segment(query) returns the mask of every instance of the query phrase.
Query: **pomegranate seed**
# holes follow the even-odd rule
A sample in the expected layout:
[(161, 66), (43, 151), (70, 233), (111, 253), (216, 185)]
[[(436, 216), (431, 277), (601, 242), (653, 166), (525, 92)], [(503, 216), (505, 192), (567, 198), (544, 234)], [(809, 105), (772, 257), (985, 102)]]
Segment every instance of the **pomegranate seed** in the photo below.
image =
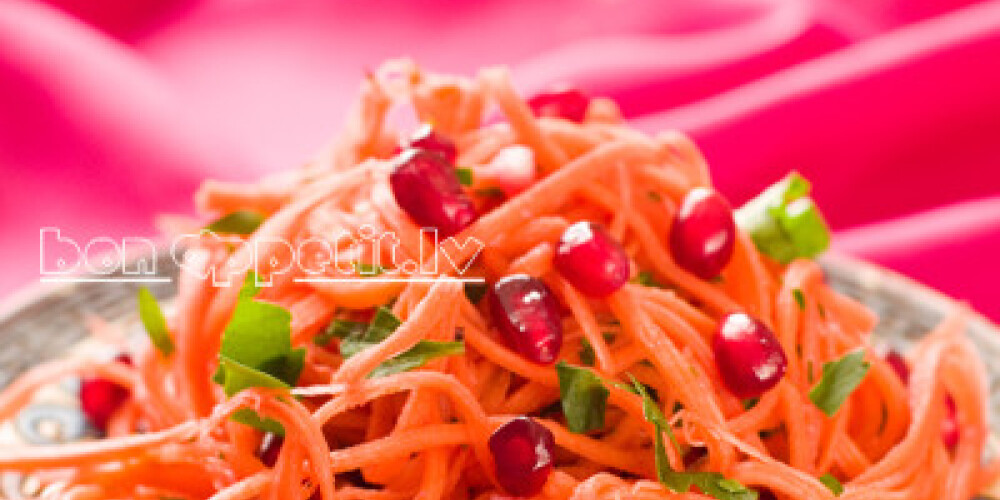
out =
[[(82, 411), (89, 421), (99, 430), (103, 432), (107, 430), (108, 423), (113, 414), (130, 398), (128, 389), (104, 378), (94, 377), (88, 377), (81, 381), (79, 397)], [(116, 362), (128, 365), (133, 364), (129, 355), (121, 354), (114, 358)]]
[(686, 468), (692, 467), (708, 455), (706, 447), (695, 446), (690, 448), (683, 456), (683, 462)]
[(496, 282), (490, 295), (490, 303), (492, 319), (507, 342), (523, 356), (536, 363), (547, 364), (554, 362), (560, 350), (563, 336), (559, 306), (551, 290), (539, 279), (526, 275), (512, 275), (503, 278)]
[(453, 167), (437, 154), (418, 149), (408, 149), (394, 159), (394, 169), (390, 176), (390, 183), (393, 194), (398, 204), (417, 224), (427, 227), (436, 227), (441, 237), (449, 237), (459, 232), (475, 220), (476, 214), (472, 201), (463, 190), (454, 172)]
[(529, 99), (528, 104), (536, 116), (561, 118), (576, 122), (582, 122), (585, 117), (590, 98), (580, 90), (572, 87), (563, 86), (536, 95)]
[(903, 356), (894, 350), (889, 350), (885, 355), (885, 360), (890, 366), (904, 384), (908, 384), (909, 376), (909, 368), (907, 363)]
[(758, 489), (758, 500), (778, 500), (774, 493), (769, 490), (763, 489)]
[(283, 444), (283, 438), (280, 436), (272, 434), (267, 434), (264, 439), (259, 454), (262, 463), (269, 467), (274, 467), (280, 454)]
[(587, 295), (595, 297), (604, 297), (616, 291), (627, 282), (630, 274), (630, 260), (623, 247), (609, 235), (603, 227), (593, 223), (584, 221), (575, 223), (566, 229), (559, 242), (554, 260), (555, 267), (576, 288)]
[(731, 207), (721, 195), (708, 188), (696, 188), (686, 195), (674, 219), (670, 236), (671, 251), (675, 261), (682, 268), (704, 279), (716, 278), (729, 261), (732, 255), (735, 243), (736, 230)]
[(515, 418), (498, 428), (491, 436), (488, 444), (495, 462), (497, 480), (506, 491), (512, 494), (524, 497), (533, 496), (540, 492), (553, 468), (554, 437), (548, 429), (531, 419), (523, 416)]
[(942, 439), (945, 445), (949, 449), (954, 449), (958, 444), (960, 436), (960, 431), (958, 421), (956, 403), (949, 394), (946, 398), (946, 404), (947, 412), (945, 417), (942, 421), (941, 428)]
[(408, 147), (420, 149), (436, 153), (440, 155), (449, 163), (454, 163), (457, 157), (457, 150), (454, 142), (440, 134), (436, 133), (430, 124), (422, 124), (411, 136), (408, 143)]
[(781, 345), (775, 336), (763, 323), (744, 313), (732, 313), (723, 318), (713, 339), (713, 349), (723, 382), (733, 394), (744, 399), (758, 397), (776, 385), (785, 373), (787, 366), (787, 359)]

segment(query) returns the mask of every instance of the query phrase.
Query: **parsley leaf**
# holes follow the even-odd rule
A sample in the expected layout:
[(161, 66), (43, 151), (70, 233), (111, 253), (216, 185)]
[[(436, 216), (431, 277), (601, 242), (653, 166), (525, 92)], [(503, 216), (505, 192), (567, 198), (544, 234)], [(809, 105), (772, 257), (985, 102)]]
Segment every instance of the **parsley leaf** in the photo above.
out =
[(365, 331), (368, 325), (362, 322), (339, 319), (334, 319), (325, 329), (314, 337), (314, 344), (321, 346), (326, 346), (334, 338), (343, 339), (353, 335), (359, 335)]
[(368, 378), (377, 378), (407, 371), (420, 367), (433, 359), (443, 357), (465, 354), (465, 347), (463, 342), (446, 342), (422, 340), (408, 350), (380, 364), (368, 374)]
[(478, 189), (474, 192), (479, 196), (487, 198), (505, 198), (505, 192), (501, 188), (495, 187), (487, 187), (485, 188)]
[(386, 307), (379, 307), (365, 330), (361, 332), (356, 330), (346, 337), (342, 339), (340, 346), (341, 355), (345, 358), (349, 358), (366, 349), (383, 341), (397, 329), (402, 322)]
[(582, 341), (581, 348), (579, 352), (580, 362), (586, 366), (594, 366), (596, 362), (596, 354), (591, 343), (585, 338)]
[(870, 364), (864, 360), (864, 351), (860, 349), (844, 355), (841, 359), (823, 364), (820, 382), (809, 392), (809, 399), (828, 416), (834, 416), (844, 402), (863, 380), (869, 370)]
[(365, 277), (372, 277), (380, 275), (385, 272), (385, 268), (379, 265), (359, 262), (354, 262), (353, 265), (357, 273)]
[(175, 347), (168, 330), (165, 318), (161, 309), (156, 299), (147, 288), (141, 287), (138, 292), (138, 306), (140, 319), (153, 345), (160, 351), (163, 356), (169, 356), (174, 352)]
[(792, 292), (795, 300), (800, 310), (800, 311), (804, 311), (806, 307), (805, 296), (801, 289), (796, 288)]
[(245, 210), (241, 210), (230, 213), (219, 218), (207, 225), (204, 229), (217, 233), (248, 235), (253, 233), (263, 222), (265, 218), (261, 213), (255, 211)]
[(843, 485), (831, 474), (827, 473), (820, 477), (819, 481), (825, 485), (835, 496), (839, 496), (844, 490)]
[[(305, 349), (291, 349), (291, 313), (279, 306), (254, 300), (259, 290), (256, 284), (256, 275), (251, 272), (247, 277), (239, 295), (234, 312), (224, 331), (219, 354), (219, 368), (213, 379), (223, 386), (228, 397), (250, 387), (262, 387), (277, 388), (294, 386), (297, 382), (304, 364)], [(253, 410), (245, 409), (234, 414), (233, 419), (269, 432), (282, 431), (277, 422), (261, 420)]]
[[(587, 366), (594, 366), (596, 362), (596, 354), (592, 345), (587, 338), (582, 338), (581, 344), (581, 348), (579, 352), (580, 362)], [(612, 333), (606, 332), (602, 335), (606, 343), (611, 343), (614, 339), (614, 334)]]
[(677, 493), (684, 493), (689, 492), (692, 486), (696, 487), (703, 493), (719, 500), (755, 500), (759, 497), (757, 492), (732, 479), (726, 478), (721, 473), (709, 472), (678, 472), (673, 470), (669, 463), (662, 434), (667, 432), (675, 447), (680, 451), (679, 446), (665, 417), (659, 407), (648, 394), (644, 386), (633, 377), (632, 381), (635, 391), (639, 393), (643, 400), (643, 411), (645, 419), (652, 423), (656, 429), (656, 434), (654, 438), (654, 447), (658, 480), (671, 491)]
[[(332, 335), (341, 337), (340, 350), (343, 358), (349, 358), (385, 340), (401, 325), (401, 321), (386, 307), (379, 307), (369, 324), (343, 321), (339, 323), (335, 321), (328, 329), (333, 329)], [(422, 340), (408, 350), (385, 361), (371, 371), (367, 376), (371, 378), (382, 377), (410, 370), (422, 366), (429, 361), (436, 358), (464, 354), (464, 342), (443, 342)]]
[(787, 263), (797, 258), (811, 258), (821, 253), (830, 245), (830, 230), (818, 209), (808, 195), (811, 189), (810, 183), (797, 173), (793, 171), (783, 179), (769, 187), (756, 197), (735, 211), (735, 218), (740, 228), (747, 232), (761, 252), (782, 263)]
[(458, 179), (460, 184), (464, 186), (471, 186), (473, 183), (473, 171), (468, 168), (459, 167), (455, 169), (455, 174)]
[(603, 428), (605, 419), (606, 407), (606, 402), (610, 393), (603, 383), (601, 379), (588, 369), (570, 365), (561, 360), (556, 366), (560, 389), (560, 397), (563, 411), (570, 431), (576, 433), (582, 433)]
[(658, 282), (652, 272), (648, 271), (640, 271), (637, 275), (633, 280), (633, 282), (645, 286), (657, 288), (665, 288), (662, 284)]

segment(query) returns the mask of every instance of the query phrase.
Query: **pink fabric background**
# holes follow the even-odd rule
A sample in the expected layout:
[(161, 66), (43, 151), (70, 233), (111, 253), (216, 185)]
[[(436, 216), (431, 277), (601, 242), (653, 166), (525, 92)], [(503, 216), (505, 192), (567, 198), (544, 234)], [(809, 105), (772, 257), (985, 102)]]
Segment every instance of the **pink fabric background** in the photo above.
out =
[(0, 294), (38, 279), (38, 228), (57, 225), (74, 238), (152, 234), (152, 214), (163, 211), (189, 211), (192, 188), (205, 176), (249, 180), (263, 173), (301, 163), (337, 130), (363, 71), (386, 58), (408, 54), (432, 69), (470, 73), (482, 65), (508, 63), (525, 93), (561, 80), (574, 82), (593, 93), (615, 97), (636, 125), (648, 130), (676, 127), (692, 133), (707, 152), (720, 189), (737, 204), (793, 167), (814, 181), (816, 196), (839, 235), (838, 248), (899, 270), (973, 304), (996, 319), (1000, 317), (997, 258), (1000, 253), (1000, 0), (973, 2), (938, 0), (675, 0), (498, 1), (156, 0), (1, 0), (0, 5), (0, 213)]

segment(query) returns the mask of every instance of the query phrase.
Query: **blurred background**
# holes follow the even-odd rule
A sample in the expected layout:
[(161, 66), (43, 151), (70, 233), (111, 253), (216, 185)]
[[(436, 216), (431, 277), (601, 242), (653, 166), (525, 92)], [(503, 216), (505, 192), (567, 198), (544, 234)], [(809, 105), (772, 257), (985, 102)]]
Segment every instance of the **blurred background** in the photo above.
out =
[(814, 195), (838, 234), (837, 250), (882, 263), (972, 304), (995, 319), (1000, 319), (997, 258), (1000, 254), (1000, 1), (892, 0), (650, 0), (511, 1), (377, 0), (0, 0), (0, 256), (0, 298), (38, 280), (39, 228), (54, 225), (74, 239), (153, 235), (153, 215), (164, 212), (191, 213), (191, 193), (205, 177), (251, 180), (264, 173), (299, 165), (335, 134), (355, 96), (361, 76), (388, 57), (411, 56), (430, 70), (471, 74), (484, 65), (506, 64), (525, 95), (561, 81), (618, 100), (626, 116), (644, 131), (679, 128), (693, 135), (708, 156), (718, 188), (737, 205), (794, 168), (814, 181)]

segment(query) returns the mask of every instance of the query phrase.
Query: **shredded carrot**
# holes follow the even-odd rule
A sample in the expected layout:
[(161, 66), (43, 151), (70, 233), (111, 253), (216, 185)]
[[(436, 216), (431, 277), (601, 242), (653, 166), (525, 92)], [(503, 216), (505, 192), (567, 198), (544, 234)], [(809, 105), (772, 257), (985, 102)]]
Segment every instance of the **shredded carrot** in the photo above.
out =
[[(705, 159), (691, 140), (675, 130), (650, 137), (625, 125), (613, 100), (593, 98), (582, 122), (535, 116), (502, 69), (487, 69), (473, 79), (426, 73), (410, 61), (395, 61), (367, 77), (344, 134), (305, 168), (247, 185), (209, 181), (196, 193), (197, 206), (208, 215), (251, 209), (266, 217), (253, 234), (191, 240), (168, 324), (177, 351), (166, 357), (149, 344), (131, 348), (135, 367), (113, 362), (61, 360), (35, 367), (0, 392), (0, 421), (8, 420), (31, 402), (37, 390), (68, 376), (102, 377), (128, 390), (130, 397), (113, 415), (102, 440), (43, 447), (7, 447), (0, 452), (0, 470), (33, 474), (59, 498), (368, 500), (505, 499), (488, 442), (493, 431), (517, 415), (528, 415), (551, 432), (557, 447), (552, 470), (538, 500), (706, 499), (708, 491), (674, 492), (658, 481), (653, 435), (661, 429), (647, 420), (642, 398), (629, 389), (633, 379), (652, 389), (673, 433), (665, 450), (670, 467), (679, 472), (714, 472), (780, 499), (834, 499), (819, 477), (828, 473), (843, 483), (842, 499), (969, 499), (1000, 477), (1000, 461), (982, 462), (989, 429), (986, 419), (986, 373), (973, 347), (962, 334), (964, 314), (960, 308), (908, 354), (913, 369), (908, 386), (870, 344), (875, 314), (827, 285), (817, 262), (802, 259), (781, 266), (759, 252), (749, 235), (739, 230), (733, 256), (717, 282), (700, 279), (674, 262), (669, 243), (670, 221), (689, 190), (712, 185)], [(537, 180), (517, 195), (484, 193), (475, 179), (464, 190), (479, 211), (478, 218), (451, 240), (433, 241), (395, 200), (388, 178), (398, 136), (389, 114), (403, 106), (456, 144), (458, 166), (476, 172), (509, 145), (530, 147), (539, 168)], [(558, 359), (578, 366), (587, 365), (608, 391), (604, 429), (573, 433), (560, 411), (560, 380), (555, 367), (530, 361), (506, 344), (492, 322), (489, 300), (474, 303), (460, 278), (485, 277), (489, 282), (519, 272), (546, 282), (562, 307), (563, 342)], [(248, 388), (228, 398), (215, 380), (222, 335), (236, 308), (241, 283), (251, 268), (273, 279), (255, 298), (289, 311), (291, 344), (307, 351), (298, 386), (287, 389)], [(789, 361), (783, 379), (755, 401), (741, 401), (724, 386), (712, 344), (721, 318), (731, 312), (747, 312), (772, 329)], [(602, 224), (629, 254), (634, 278), (641, 269), (663, 286), (628, 283), (606, 298), (588, 297), (553, 265), (561, 234), (579, 219)], [(416, 260), (416, 269), (380, 269), (406, 279), (432, 269), (429, 280), (366, 279), (356, 268), (345, 281), (317, 280), (343, 271), (323, 267), (323, 255), (299, 255), (299, 268), (283, 265), (285, 250), (272, 241), (324, 243), (357, 263), (380, 264), (396, 256)], [(833, 416), (827, 416), (809, 398), (824, 365), (862, 348), (870, 371)], [(389, 335), (348, 358), (341, 354), (344, 341), (324, 335), (333, 319), (367, 322), (382, 305), (402, 322)], [(409, 370), (372, 377), (373, 370), (426, 342), (463, 342), (465, 354), (433, 359)], [(262, 447), (275, 440), (236, 417), (250, 410), (281, 425), (285, 433), (276, 462), (265, 464)], [(390, 251), (333, 236), (365, 230), (394, 234), (399, 241)], [(952, 450), (939, 437), (951, 398), (961, 436)], [(99, 339), (122, 348), (131, 346), (98, 319), (88, 318)]]

